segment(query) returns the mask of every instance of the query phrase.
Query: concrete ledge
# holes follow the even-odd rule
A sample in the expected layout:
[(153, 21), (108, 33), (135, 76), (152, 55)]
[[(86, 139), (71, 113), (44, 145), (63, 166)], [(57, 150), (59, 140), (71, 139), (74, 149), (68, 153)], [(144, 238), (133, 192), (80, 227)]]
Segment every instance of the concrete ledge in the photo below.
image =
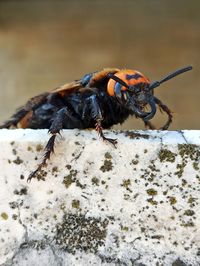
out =
[(42, 155), (43, 147), (49, 137), (47, 130), (4, 130), (0, 131), (0, 261), (0, 265), (53, 265), (155, 265), (200, 265), (200, 135), (200, 131), (165, 132), (153, 131), (106, 132), (110, 137), (118, 139), (117, 149), (98, 139), (96, 132), (90, 131), (66, 130), (62, 132), (62, 138), (57, 143), (55, 152), (42, 174), (46, 181), (32, 180), (30, 184), (25, 181), (29, 174), (34, 169)]

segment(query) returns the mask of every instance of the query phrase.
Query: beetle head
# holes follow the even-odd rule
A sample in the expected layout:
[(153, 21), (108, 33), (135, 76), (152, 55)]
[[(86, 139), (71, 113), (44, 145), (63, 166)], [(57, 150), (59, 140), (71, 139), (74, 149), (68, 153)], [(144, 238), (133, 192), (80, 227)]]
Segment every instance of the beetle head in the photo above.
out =
[[(155, 100), (153, 94), (153, 90), (160, 85), (165, 82), (175, 77), (176, 76), (192, 69), (191, 65), (177, 70), (171, 73), (159, 81), (155, 81), (150, 83), (149, 79), (144, 76), (144, 75), (137, 71), (129, 70), (120, 71), (115, 74), (108, 74), (109, 79), (107, 90), (109, 95), (117, 98), (118, 102), (130, 111), (130, 113), (134, 114), (138, 117), (142, 118), (145, 121), (147, 121), (154, 117), (156, 110), (156, 105)], [(150, 110), (148, 111), (144, 110), (147, 108)]]
[[(117, 74), (108, 74), (110, 79), (108, 83), (108, 94), (117, 98), (118, 102), (127, 109), (128, 109), (131, 114), (135, 114), (138, 117), (149, 120), (154, 116), (156, 111), (156, 107), (153, 98), (153, 91), (149, 89), (150, 81), (144, 75), (137, 71), (129, 70), (126, 70), (115, 73)], [(151, 111), (145, 111), (145, 108), (149, 106)]]

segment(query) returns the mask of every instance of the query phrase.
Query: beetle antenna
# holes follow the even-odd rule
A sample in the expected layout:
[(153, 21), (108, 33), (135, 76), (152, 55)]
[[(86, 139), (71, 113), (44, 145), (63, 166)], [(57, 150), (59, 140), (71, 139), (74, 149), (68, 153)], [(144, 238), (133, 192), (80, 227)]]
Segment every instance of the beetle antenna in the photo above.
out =
[(129, 87), (123, 80), (111, 73), (108, 73), (107, 76), (112, 79), (119, 83), (123, 86), (124, 86), (129, 89)]
[(149, 89), (151, 89), (151, 90), (159, 86), (163, 83), (175, 77), (176, 76), (188, 71), (192, 70), (192, 66), (189, 66), (182, 68), (175, 71), (171, 73), (159, 81), (154, 81), (154, 82), (150, 84)]

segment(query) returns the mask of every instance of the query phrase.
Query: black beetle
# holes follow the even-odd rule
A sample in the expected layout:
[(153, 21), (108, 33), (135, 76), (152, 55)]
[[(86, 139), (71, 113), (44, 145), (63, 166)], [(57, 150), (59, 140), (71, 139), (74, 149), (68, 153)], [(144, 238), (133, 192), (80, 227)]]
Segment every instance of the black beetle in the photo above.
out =
[(161, 129), (166, 130), (172, 121), (172, 113), (169, 108), (154, 96), (154, 89), (163, 83), (176, 76), (192, 69), (191, 65), (177, 70), (168, 75), (159, 81), (152, 82), (141, 73), (137, 71), (128, 69), (107, 68), (93, 73), (87, 74), (81, 79), (63, 85), (49, 92), (45, 92), (32, 98), (22, 107), (7, 121), (3, 124), (0, 128), (24, 128), (41, 129), (48, 128), (51, 136), (46, 145), (43, 159), (35, 171), (30, 174), (27, 181), (30, 181), (35, 175), (46, 163), (54, 149), (54, 145), (56, 136), (62, 129), (70, 129), (77, 128), (82, 129), (91, 128), (95, 128), (102, 139), (111, 143), (115, 146), (117, 142), (116, 139), (111, 139), (104, 136), (102, 129), (109, 128), (115, 124), (122, 123), (131, 115), (142, 119), (147, 127), (151, 129), (156, 129), (149, 120), (153, 118), (156, 112), (157, 107), (168, 115), (168, 119)]

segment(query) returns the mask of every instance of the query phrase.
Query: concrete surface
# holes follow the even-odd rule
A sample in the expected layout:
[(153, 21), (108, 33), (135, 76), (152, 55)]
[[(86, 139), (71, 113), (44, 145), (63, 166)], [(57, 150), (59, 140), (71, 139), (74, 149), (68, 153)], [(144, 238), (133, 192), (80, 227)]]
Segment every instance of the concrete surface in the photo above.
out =
[(26, 182), (29, 173), (35, 169), (43, 154), (43, 148), (49, 137), (47, 130), (4, 130), (0, 130), (0, 252), (0, 264), (5, 266), (14, 265), (49, 265), (136, 265), (140, 266), (163, 265), (183, 266), (187, 265), (200, 266), (200, 204), (199, 200), (200, 188), (200, 131), (163, 132), (155, 131), (136, 131), (116, 132), (106, 131), (105, 135), (119, 139), (116, 149), (109, 144), (102, 142), (94, 131), (65, 130), (57, 140), (55, 152), (48, 164), (38, 176), (41, 180), (33, 179), (30, 184)]

